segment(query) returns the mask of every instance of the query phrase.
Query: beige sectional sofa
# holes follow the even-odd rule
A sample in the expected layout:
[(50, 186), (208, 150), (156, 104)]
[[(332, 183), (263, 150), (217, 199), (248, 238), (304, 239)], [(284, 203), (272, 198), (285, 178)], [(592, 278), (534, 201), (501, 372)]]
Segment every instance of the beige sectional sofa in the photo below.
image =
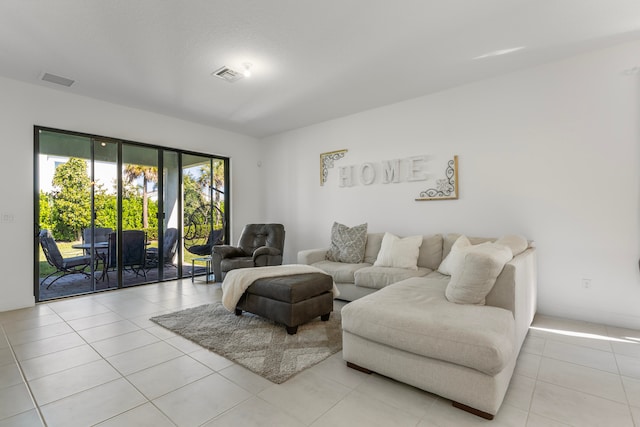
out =
[[(436, 271), (459, 236), (455, 234), (424, 236), (419, 255), (417, 270), (373, 266), (384, 234), (367, 234), (364, 263), (350, 265), (324, 260), (326, 249), (300, 251), (297, 262), (317, 266), (333, 276), (343, 298), (352, 301), (342, 309), (343, 357), (351, 367), (379, 373), (452, 400), (455, 406), (491, 420), (499, 409), (509, 384), (519, 352), (536, 310), (536, 256), (534, 248), (528, 247), (514, 256), (503, 268), (486, 298), (485, 305), (461, 304), (448, 301), (445, 293), (451, 277)], [(469, 238), (473, 245), (495, 239)]]

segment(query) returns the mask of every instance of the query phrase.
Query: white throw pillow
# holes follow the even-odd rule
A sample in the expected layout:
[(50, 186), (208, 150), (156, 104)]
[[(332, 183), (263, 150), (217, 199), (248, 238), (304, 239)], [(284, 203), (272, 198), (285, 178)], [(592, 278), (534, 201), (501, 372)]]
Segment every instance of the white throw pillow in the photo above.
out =
[(484, 305), (486, 296), (492, 289), (498, 276), (502, 272), (504, 265), (513, 258), (511, 249), (505, 245), (493, 243), (487, 243), (469, 247), (465, 251), (462, 263), (454, 270), (445, 292), (446, 297), (449, 301), (462, 304), (469, 304)]
[(454, 264), (459, 264), (464, 256), (464, 249), (472, 246), (469, 240), (465, 235), (460, 235), (453, 244), (449, 253), (441, 263), (438, 268), (438, 272), (442, 274), (448, 275), (452, 275), (453, 267)]
[(376, 260), (373, 266), (402, 268), (406, 269), (417, 270), (417, 261), (419, 254), (419, 250), (424, 237), (420, 235), (403, 238), (402, 239), (388, 232), (384, 235), (382, 242), (381, 247)]

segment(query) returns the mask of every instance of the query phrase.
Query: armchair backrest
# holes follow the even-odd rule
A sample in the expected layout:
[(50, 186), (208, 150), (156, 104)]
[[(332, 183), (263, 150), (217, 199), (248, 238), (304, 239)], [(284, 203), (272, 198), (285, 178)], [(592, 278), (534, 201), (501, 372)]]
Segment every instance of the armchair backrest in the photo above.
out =
[(276, 248), (283, 252), (285, 236), (284, 226), (281, 224), (247, 224), (243, 229), (238, 243), (238, 247), (243, 250), (246, 254), (251, 255), (258, 247), (266, 246)]
[(50, 231), (46, 229), (42, 229), (39, 234), (39, 240), (48, 263), (53, 266), (59, 268), (63, 267), (64, 260), (62, 255)]

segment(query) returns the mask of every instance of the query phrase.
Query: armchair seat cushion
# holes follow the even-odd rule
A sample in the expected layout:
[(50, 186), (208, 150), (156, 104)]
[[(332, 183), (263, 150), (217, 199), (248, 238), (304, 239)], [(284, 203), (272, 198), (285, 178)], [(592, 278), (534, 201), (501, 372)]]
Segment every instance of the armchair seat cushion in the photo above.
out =
[(222, 271), (229, 271), (234, 269), (243, 268), (249, 268), (254, 267), (254, 263), (253, 259), (250, 255), (249, 257), (245, 257), (225, 258), (220, 261), (220, 264)]
[(64, 268), (69, 268), (78, 266), (83, 265), (87, 265), (91, 263), (91, 256), (84, 255), (86, 256), (81, 256), (66, 258), (64, 259), (63, 264)]

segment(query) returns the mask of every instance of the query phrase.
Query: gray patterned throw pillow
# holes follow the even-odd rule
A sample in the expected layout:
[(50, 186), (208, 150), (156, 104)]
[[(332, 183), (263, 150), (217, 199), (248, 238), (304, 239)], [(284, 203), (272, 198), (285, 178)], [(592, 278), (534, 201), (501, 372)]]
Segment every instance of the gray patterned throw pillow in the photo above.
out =
[(349, 263), (360, 263), (363, 261), (367, 236), (367, 223), (355, 226), (350, 228), (342, 224), (334, 222), (331, 233), (331, 245), (326, 257), (330, 261)]

